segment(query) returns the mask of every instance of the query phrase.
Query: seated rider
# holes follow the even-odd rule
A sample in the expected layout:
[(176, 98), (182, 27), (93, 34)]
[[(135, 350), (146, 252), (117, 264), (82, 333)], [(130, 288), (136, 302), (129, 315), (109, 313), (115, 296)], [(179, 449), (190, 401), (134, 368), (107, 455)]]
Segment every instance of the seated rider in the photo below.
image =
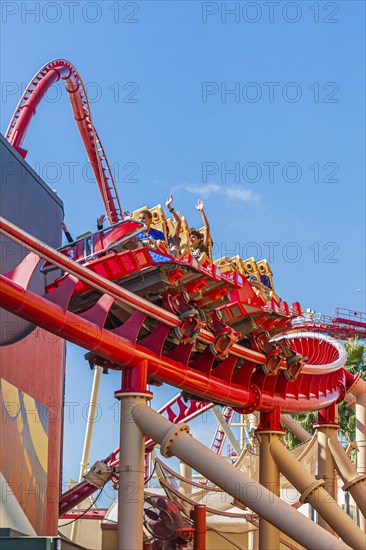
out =
[(204, 224), (205, 230), (205, 235), (199, 231), (194, 228), (191, 228), (190, 233), (190, 251), (191, 255), (198, 259), (205, 253), (209, 257), (209, 251), (208, 247), (212, 239), (210, 233), (210, 226), (204, 211), (204, 205), (202, 200), (198, 200), (198, 204), (195, 206), (200, 213)]
[(155, 229), (151, 227), (152, 219), (152, 214), (148, 209), (142, 210), (139, 214), (138, 220), (143, 223), (147, 226), (145, 231), (137, 235), (137, 239), (141, 241), (151, 238), (152, 239), (166, 241), (165, 236), (162, 231)]
[[(68, 242), (70, 243), (74, 242), (74, 240), (71, 235), (64, 221), (63, 220), (60, 224), (61, 227), (64, 232), (65, 235)], [(103, 214), (98, 218), (97, 219), (97, 230), (99, 231), (103, 229), (103, 225), (105, 220), (105, 215)]]

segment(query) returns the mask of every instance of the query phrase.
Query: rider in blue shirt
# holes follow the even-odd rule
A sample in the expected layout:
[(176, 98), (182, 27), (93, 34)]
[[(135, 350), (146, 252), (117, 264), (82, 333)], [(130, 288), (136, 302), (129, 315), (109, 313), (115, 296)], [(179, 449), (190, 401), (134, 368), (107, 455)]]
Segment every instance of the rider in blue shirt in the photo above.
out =
[(149, 237), (155, 240), (161, 240), (165, 241), (165, 237), (163, 232), (159, 230), (150, 227), (152, 222), (152, 213), (148, 210), (142, 210), (139, 214), (139, 221), (145, 223), (147, 227), (145, 231), (136, 236), (138, 240), (143, 240)]

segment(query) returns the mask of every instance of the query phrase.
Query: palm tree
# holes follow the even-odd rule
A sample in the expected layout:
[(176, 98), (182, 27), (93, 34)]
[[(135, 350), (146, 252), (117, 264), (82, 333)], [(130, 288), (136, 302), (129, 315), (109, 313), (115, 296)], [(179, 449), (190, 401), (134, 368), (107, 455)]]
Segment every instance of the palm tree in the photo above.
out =
[[(353, 374), (360, 373), (362, 378), (366, 381), (366, 365), (364, 356), (365, 352), (365, 344), (360, 344), (357, 339), (344, 342), (348, 357), (345, 367)], [(342, 401), (338, 407), (339, 420), (340, 425), (339, 432), (341, 436), (345, 438), (349, 442), (355, 441), (355, 412), (351, 407), (347, 407), (345, 401)]]

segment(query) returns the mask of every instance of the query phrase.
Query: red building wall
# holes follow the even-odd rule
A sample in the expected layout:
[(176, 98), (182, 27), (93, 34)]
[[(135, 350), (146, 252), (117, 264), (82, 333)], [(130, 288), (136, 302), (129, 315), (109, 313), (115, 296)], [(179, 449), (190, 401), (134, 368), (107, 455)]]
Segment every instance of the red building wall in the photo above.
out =
[[(63, 410), (65, 351), (64, 341), (3, 310), (0, 310), (0, 384), (1, 414), (0, 469), (38, 535), (57, 535), (58, 519), (58, 505), (61, 487), (61, 459), (63, 427)], [(1, 161), (0, 214), (26, 231), (54, 247), (61, 245), (61, 233), (60, 222), (63, 218), (63, 203), (57, 196), (8, 143), (0, 135)], [(26, 253), (22, 248), (7, 239), (0, 237), (0, 263), (1, 273), (5, 273), (17, 266)], [(31, 279), (30, 286), (31, 291), (42, 293), (44, 285), (43, 274), (38, 273)]]

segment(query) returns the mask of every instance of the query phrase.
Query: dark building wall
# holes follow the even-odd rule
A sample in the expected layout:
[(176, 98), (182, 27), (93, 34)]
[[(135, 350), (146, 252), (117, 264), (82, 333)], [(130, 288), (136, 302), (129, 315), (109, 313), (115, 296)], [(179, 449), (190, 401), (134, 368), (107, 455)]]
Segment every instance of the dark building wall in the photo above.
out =
[[(0, 368), (1, 390), (0, 397), (3, 404), (3, 420), (0, 446), (1, 470), (38, 535), (57, 535), (58, 507), (61, 467), (65, 349), (64, 341), (1, 309), (0, 320), (1, 361)], [(0, 215), (34, 236), (54, 247), (61, 246), (60, 222), (63, 218), (63, 203), (1, 135), (0, 138), (1, 167)], [(1, 235), (0, 239), (1, 261), (1, 273), (5, 273), (15, 268), (28, 252)], [(30, 281), (29, 289), (42, 295), (44, 287), (44, 277), (38, 270)]]
[(1, 172), (0, 209), (1, 215), (47, 243), (56, 247), (61, 245), (61, 229), (59, 223), (63, 218), (63, 203), (59, 198), (30, 166), (5, 139), (0, 133)]
[[(56, 248), (61, 245), (62, 234), (60, 222), (63, 218), (63, 203), (0, 133), (1, 182), (0, 191), (0, 215), (39, 239)], [(12, 241), (0, 235), (0, 273), (6, 273), (18, 265), (28, 252)], [(32, 329), (32, 325), (28, 322), (3, 312), (0, 336), (0, 344), (14, 342)], [(44, 283), (44, 276), (38, 272), (31, 280), (29, 287), (34, 292), (43, 293)]]

